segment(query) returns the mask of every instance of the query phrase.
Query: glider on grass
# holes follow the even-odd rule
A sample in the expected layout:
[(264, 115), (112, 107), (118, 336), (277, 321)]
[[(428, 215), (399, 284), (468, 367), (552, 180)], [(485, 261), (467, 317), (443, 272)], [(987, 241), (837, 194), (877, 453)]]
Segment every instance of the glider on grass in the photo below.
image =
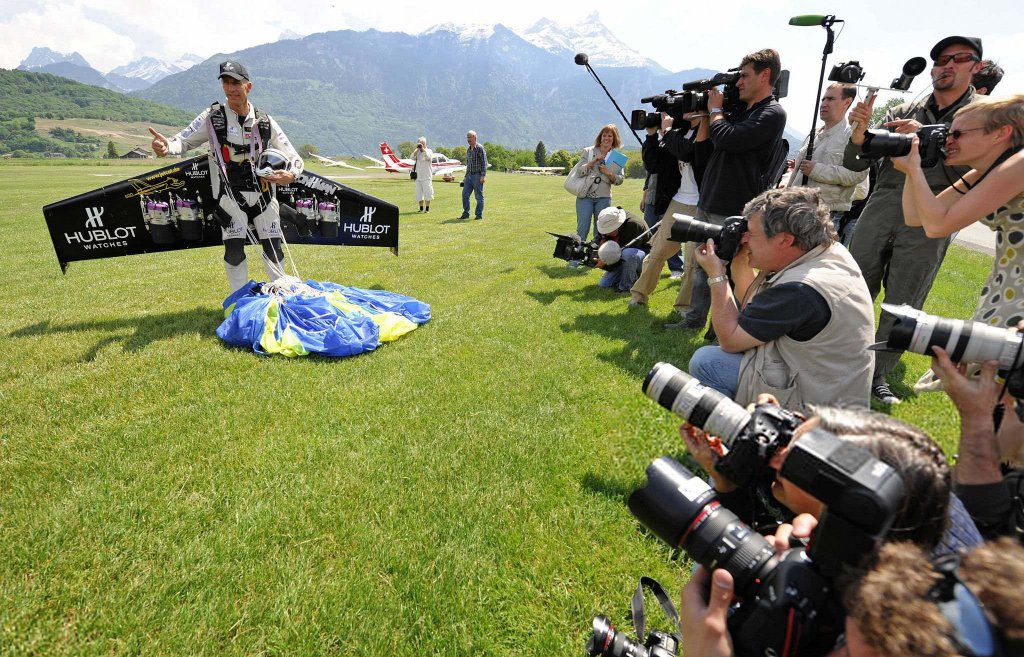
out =
[[(43, 207), (43, 212), (60, 266), (65, 274), (70, 262), (222, 245), (221, 227), (215, 214), (216, 200), (211, 197), (208, 157), (201, 155)], [(251, 282), (227, 298), (225, 325), (246, 326), (250, 336), (244, 339), (218, 329), (218, 335), (232, 344), (246, 344), (261, 353), (349, 355), (374, 349), (379, 342), (394, 339), (430, 318), (429, 305), (408, 297), (378, 290), (365, 290), (287, 277), (265, 286)], [(293, 183), (275, 187), (286, 243), (344, 246), (386, 247), (399, 254), (399, 207), (306, 170)], [(257, 326), (254, 311), (260, 305), (259, 336), (252, 337)], [(247, 318), (230, 316), (247, 308)]]
[[(202, 155), (45, 206), (43, 212), (62, 272), (74, 261), (222, 245), (221, 229), (214, 212), (217, 200), (211, 197), (208, 157)], [(397, 255), (399, 242), (399, 211), (397, 206), (306, 170), (292, 184), (276, 186), (276, 195), (281, 207), (282, 228), (287, 242), (293, 244), (388, 247)]]

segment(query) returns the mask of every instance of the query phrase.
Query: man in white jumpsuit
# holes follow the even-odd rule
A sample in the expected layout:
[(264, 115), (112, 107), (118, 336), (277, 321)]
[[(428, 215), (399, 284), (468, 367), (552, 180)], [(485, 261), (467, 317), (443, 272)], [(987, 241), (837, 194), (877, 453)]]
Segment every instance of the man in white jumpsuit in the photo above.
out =
[[(219, 76), (228, 104), (215, 103), (195, 118), (190, 125), (169, 139), (151, 128), (153, 150), (159, 158), (169, 154), (176, 155), (210, 142), (210, 172), (213, 198), (218, 200), (218, 211), (225, 248), (224, 262), (228, 281), (232, 293), (249, 280), (244, 247), (247, 240), (247, 224), (252, 221), (263, 249), (263, 262), (269, 280), (273, 281), (284, 274), (281, 225), (278, 202), (274, 195), (274, 185), (291, 183), (303, 171), (304, 163), (274, 119), (248, 102), (252, 86), (247, 69), (240, 62), (226, 61), (219, 66)], [(268, 148), (274, 148), (288, 156), (292, 163), (290, 171), (276, 171), (269, 177), (256, 177), (255, 166), (260, 154)]]

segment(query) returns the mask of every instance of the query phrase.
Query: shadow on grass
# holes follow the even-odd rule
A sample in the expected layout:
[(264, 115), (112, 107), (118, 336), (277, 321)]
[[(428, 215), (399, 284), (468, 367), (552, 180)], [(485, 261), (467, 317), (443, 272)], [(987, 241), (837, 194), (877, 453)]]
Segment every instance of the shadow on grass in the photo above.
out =
[[(621, 499), (625, 504), (628, 500), (629, 496), (633, 491), (647, 483), (646, 477), (638, 481), (634, 478), (627, 478), (611, 476), (605, 473), (597, 474), (591, 471), (584, 474), (581, 480), (581, 485), (585, 490), (602, 495), (614, 500)], [(703, 479), (707, 476), (699, 465), (687, 451), (665, 455), (677, 461), (697, 476)]]
[(49, 336), (73, 333), (96, 332), (109, 334), (100, 338), (83, 356), (83, 361), (92, 361), (105, 346), (119, 343), (125, 351), (139, 351), (156, 341), (172, 338), (191, 333), (217, 340), (215, 330), (223, 320), (223, 310), (205, 307), (188, 310), (130, 318), (80, 322), (67, 324), (55, 324), (47, 320), (26, 326), (9, 333), (10, 338)]

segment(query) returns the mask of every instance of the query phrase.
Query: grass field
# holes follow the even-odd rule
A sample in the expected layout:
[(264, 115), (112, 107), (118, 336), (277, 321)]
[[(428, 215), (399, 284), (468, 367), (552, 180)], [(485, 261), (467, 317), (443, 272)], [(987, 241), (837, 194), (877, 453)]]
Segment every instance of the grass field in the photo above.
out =
[[(160, 130), (169, 131), (173, 134), (177, 129), (144, 122), (128, 122), (78, 118), (70, 119), (48, 119), (44, 117), (35, 118), (36, 132), (47, 138), (51, 129), (57, 127), (71, 129), (85, 136), (103, 140), (98, 153), (105, 156), (108, 142), (113, 141), (118, 154), (123, 155), (137, 146), (149, 150), (152, 137), (148, 131), (148, 126)], [(154, 169), (156, 164), (151, 161), (149, 166)]]
[[(402, 207), (400, 258), (380, 249), (293, 247), (302, 277), (402, 292), (432, 304), (433, 319), (417, 331), (368, 355), (339, 360), (266, 358), (223, 345), (215, 336), (226, 286), (219, 248), (76, 263), (62, 276), (40, 211), (44, 204), (109, 183), (149, 166), (30, 166), (0, 162), (0, 236), (5, 244), (0, 390), (0, 655), (582, 655), (593, 615), (603, 613), (631, 633), (628, 601), (640, 575), (652, 576), (676, 593), (689, 567), (630, 517), (624, 502), (651, 460), (663, 454), (684, 455), (675, 417), (644, 397), (639, 383), (657, 360), (684, 366), (701, 337), (660, 330), (676, 295), (666, 275), (648, 310), (629, 310), (624, 298), (596, 288), (597, 273), (570, 269), (550, 257), (554, 240), (543, 231), (570, 232), (575, 225), (573, 202), (553, 176), (488, 175), (485, 221), (458, 221), (461, 188), (441, 182), (430, 214), (416, 214), (411, 181), (399, 176), (356, 177), (349, 184)], [(948, 316), (969, 317), (991, 259), (953, 247), (926, 309)], [(951, 452), (957, 432), (955, 412), (943, 395), (924, 395), (896, 407), (894, 413), (927, 429)], [(903, 394), (929, 364), (924, 357), (905, 355), (894, 389)], [(615, 191), (617, 201), (637, 206), (641, 182), (629, 181)], [(251, 275), (264, 277), (255, 257), (249, 257)], [(647, 625), (665, 627), (660, 610)]]

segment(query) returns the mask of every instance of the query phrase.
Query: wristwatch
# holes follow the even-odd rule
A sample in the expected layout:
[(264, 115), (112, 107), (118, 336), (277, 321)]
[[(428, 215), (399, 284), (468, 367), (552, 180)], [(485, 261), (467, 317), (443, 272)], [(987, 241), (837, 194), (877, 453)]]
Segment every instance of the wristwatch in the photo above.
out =
[(714, 108), (709, 110), (709, 115), (718, 114), (718, 113), (722, 113), (724, 112), (723, 108)]
[(721, 282), (729, 280), (728, 279), (727, 275), (723, 274), (715, 277), (708, 278), (707, 282), (709, 287)]

